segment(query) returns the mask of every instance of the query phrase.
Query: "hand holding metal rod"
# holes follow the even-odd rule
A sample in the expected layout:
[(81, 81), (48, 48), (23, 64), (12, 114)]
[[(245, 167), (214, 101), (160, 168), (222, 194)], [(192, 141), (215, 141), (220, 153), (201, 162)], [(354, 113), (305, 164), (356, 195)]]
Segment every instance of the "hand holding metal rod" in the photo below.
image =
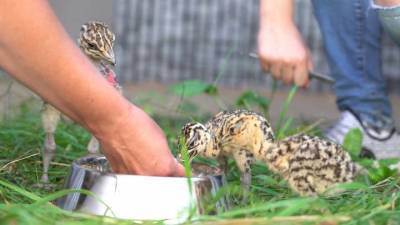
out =
[[(309, 75), (311, 79), (315, 79), (314, 78), (320, 81), (327, 83), (331, 85), (335, 84), (335, 80), (333, 80), (330, 76), (320, 73), (312, 71), (309, 71)], [(248, 55), (253, 58), (258, 59), (259, 59), (259, 56), (255, 53), (249, 53)]]

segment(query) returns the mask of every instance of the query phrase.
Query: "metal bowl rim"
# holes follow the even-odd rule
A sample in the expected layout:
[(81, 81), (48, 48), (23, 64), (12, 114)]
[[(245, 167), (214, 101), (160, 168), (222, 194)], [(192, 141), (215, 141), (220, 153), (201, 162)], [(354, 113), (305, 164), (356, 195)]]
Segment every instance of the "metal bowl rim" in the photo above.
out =
[(150, 177), (159, 178), (164, 178), (172, 180), (189, 179), (193, 180), (194, 181), (207, 181), (209, 176), (214, 177), (219, 177), (223, 176), (222, 172), (220, 173), (210, 175), (186, 177), (187, 176), (181, 177), (161, 176), (138, 175), (130, 174), (115, 173), (109, 172), (102, 172), (93, 168), (90, 168), (84, 167), (78, 162), (86, 159), (95, 158), (102, 158), (106, 159), (107, 158), (103, 155), (87, 155), (89, 156), (84, 156), (77, 159), (73, 160), (72, 165), (72, 167), (76, 167), (80, 170), (83, 170), (94, 173), (97, 173), (103, 176), (108, 176), (113, 177), (120, 176), (141, 177), (147, 177), (152, 178)]

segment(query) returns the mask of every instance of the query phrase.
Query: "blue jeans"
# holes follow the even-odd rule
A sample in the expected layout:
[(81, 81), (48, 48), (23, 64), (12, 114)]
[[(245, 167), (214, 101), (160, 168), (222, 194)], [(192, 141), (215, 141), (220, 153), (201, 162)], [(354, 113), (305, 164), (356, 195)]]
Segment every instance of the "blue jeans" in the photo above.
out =
[(322, 33), (328, 60), (330, 65), (331, 74), (336, 81), (335, 88), (337, 99), (337, 103), (339, 110), (350, 110), (360, 116), (363, 121), (373, 123), (377, 126), (384, 126), (388, 124), (392, 114), (391, 104), (388, 98), (385, 81), (382, 75), (381, 62), (381, 38), (382, 30), (377, 11), (371, 9), (369, 0), (313, 0), (314, 12), (320, 27)]

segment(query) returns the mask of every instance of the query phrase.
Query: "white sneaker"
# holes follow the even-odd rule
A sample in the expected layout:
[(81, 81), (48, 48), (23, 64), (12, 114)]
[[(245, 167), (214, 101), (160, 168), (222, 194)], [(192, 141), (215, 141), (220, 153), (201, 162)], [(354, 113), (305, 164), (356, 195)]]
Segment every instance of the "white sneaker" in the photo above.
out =
[(370, 123), (364, 122), (356, 115), (349, 111), (344, 111), (341, 113), (341, 117), (337, 123), (325, 133), (325, 137), (337, 143), (342, 144), (345, 136), (351, 129), (355, 128), (359, 128), (363, 133), (363, 137), (362, 150), (360, 154), (361, 157), (365, 157), (379, 159), (400, 158), (400, 135), (395, 129), (393, 125), (387, 126), (383, 129), (379, 129), (375, 126), (371, 125)]

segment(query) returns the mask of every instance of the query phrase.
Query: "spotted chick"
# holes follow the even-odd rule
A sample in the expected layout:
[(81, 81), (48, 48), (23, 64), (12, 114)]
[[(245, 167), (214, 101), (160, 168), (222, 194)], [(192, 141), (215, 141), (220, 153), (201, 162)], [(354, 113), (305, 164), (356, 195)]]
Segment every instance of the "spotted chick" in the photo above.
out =
[(251, 170), (250, 165), (256, 160), (263, 161), (271, 171), (281, 175), (289, 184), (292, 189), (299, 194), (307, 196), (321, 194), (334, 184), (352, 181), (357, 173), (357, 166), (351, 159), (350, 155), (339, 145), (323, 139), (302, 134), (289, 137), (277, 142), (270, 124), (262, 115), (246, 110), (237, 110), (232, 112), (224, 111), (215, 116), (204, 125), (200, 123), (188, 123), (182, 129), (182, 135), (187, 148), (190, 160), (199, 155), (204, 157), (217, 159), (221, 167), (226, 171), (226, 158), (233, 158), (241, 173), (241, 183), (244, 189), (248, 192), (251, 182)]
[(251, 182), (251, 165), (255, 159), (259, 158), (260, 151), (270, 145), (275, 139), (272, 129), (268, 121), (263, 117), (257, 113), (245, 110), (237, 110), (232, 112), (224, 111), (219, 113), (211, 119), (204, 125), (200, 123), (188, 123), (182, 129), (182, 135), (185, 141), (190, 159), (198, 155), (209, 158), (217, 159), (222, 169), (226, 172), (227, 158), (233, 158), (241, 173), (241, 183), (245, 191), (249, 190)]
[(271, 145), (265, 150), (263, 160), (271, 171), (279, 174), (287, 181), (289, 185), (294, 191), (303, 196), (312, 196), (322, 194), (328, 189), (334, 185), (340, 183), (351, 182), (355, 177), (359, 171), (359, 166), (353, 162), (349, 154), (343, 149), (341, 145), (332, 142), (318, 137), (301, 134), (288, 137)]

